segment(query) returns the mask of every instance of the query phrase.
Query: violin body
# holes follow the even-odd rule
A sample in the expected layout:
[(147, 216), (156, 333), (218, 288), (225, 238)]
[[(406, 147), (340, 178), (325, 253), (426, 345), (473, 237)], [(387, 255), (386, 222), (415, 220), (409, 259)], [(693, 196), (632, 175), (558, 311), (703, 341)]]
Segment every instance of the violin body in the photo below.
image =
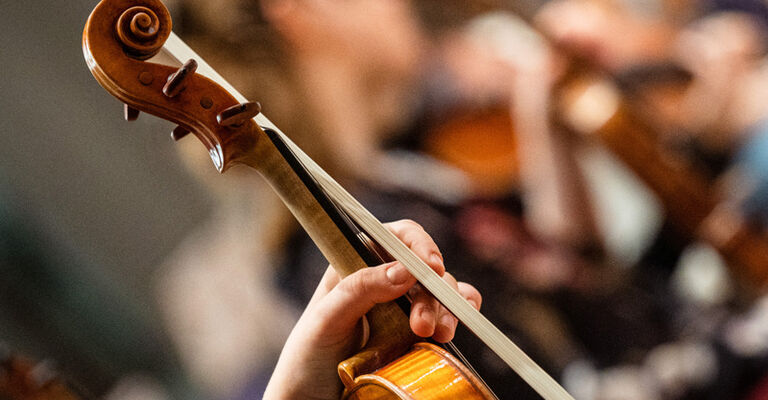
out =
[(438, 346), (427, 343), (416, 343), (410, 352), (371, 374), (360, 375), (350, 382), (345, 381), (346, 390), (343, 399), (348, 400), (397, 399), (420, 400), (465, 399), (469, 400), (494, 398), (482, 382), (452, 355)]
[(744, 289), (758, 291), (768, 286), (768, 237), (751, 226), (737, 210), (720, 205), (720, 199), (712, 184), (679, 155), (659, 143), (657, 134), (651, 124), (633, 107), (620, 90), (603, 75), (588, 72), (571, 77), (561, 89), (560, 107), (561, 125), (580, 134), (595, 137), (610, 151), (628, 166), (658, 197), (667, 213), (667, 217), (678, 233), (689, 240), (701, 240), (709, 244), (721, 254), (733, 271)]
[[(217, 169), (222, 173), (237, 163), (253, 168), (267, 181), (342, 278), (364, 268), (381, 264), (382, 259), (396, 259), (447, 309), (546, 400), (573, 400), (566, 391), (448, 283), (413, 252), (263, 115), (257, 102), (252, 104), (171, 32), (170, 14), (160, 0), (102, 0), (89, 17), (83, 36), (83, 50), (88, 66), (96, 80), (111, 94), (126, 104), (126, 119), (133, 120), (142, 111), (179, 124), (171, 135), (176, 141), (189, 134), (197, 137), (207, 149)], [(449, 353), (429, 344), (420, 343), (411, 348), (417, 338), (411, 330), (406, 305), (390, 302), (375, 305), (366, 315), (370, 333), (363, 349), (338, 365), (339, 376), (347, 389), (344, 396), (349, 399), (496, 399), (483, 382)], [(152, 61), (161, 50), (173, 63), (184, 64), (178, 68)], [(385, 251), (380, 254), (366, 239)]]
[(494, 197), (507, 195), (519, 181), (519, 167), (518, 144), (508, 104), (499, 104), (483, 109), (465, 110), (459, 107), (443, 121), (427, 131), (424, 145), (427, 153), (465, 172), (471, 179), (478, 193)]
[[(179, 124), (171, 136), (177, 140), (188, 134), (196, 136), (207, 148), (216, 168), (222, 173), (234, 164), (244, 164), (257, 170), (271, 185), (339, 274), (343, 277), (368, 266), (365, 251), (335, 214), (328, 198), (311, 183), (312, 179), (280, 134), (257, 123), (253, 118), (261, 112), (258, 103), (244, 102), (212, 80), (196, 72), (197, 62), (190, 60), (178, 69), (167, 65), (146, 61), (161, 51), (167, 40), (172, 36), (170, 14), (160, 0), (103, 0), (97, 5), (86, 24), (83, 39), (83, 50), (90, 70), (99, 83), (110, 93), (126, 104), (126, 119), (133, 120), (142, 111)], [(396, 303), (377, 304), (367, 315), (371, 333), (366, 346), (357, 354), (340, 364), (339, 371), (348, 387), (349, 399), (387, 398), (377, 396), (375, 387), (396, 387), (392, 384), (378, 385), (367, 382), (400, 382), (399, 370), (414, 378), (404, 384), (420, 383), (419, 393), (432, 392), (430, 399), (449, 398), (492, 399), (487, 390), (468, 395), (481, 382), (454, 359), (432, 345), (420, 344), (398, 364), (386, 366), (389, 362), (405, 354), (416, 339), (409, 326), (408, 317)], [(379, 374), (380, 378), (370, 378), (369, 372)], [(464, 384), (454, 382), (458, 376)], [(418, 357), (425, 353), (429, 358)]]

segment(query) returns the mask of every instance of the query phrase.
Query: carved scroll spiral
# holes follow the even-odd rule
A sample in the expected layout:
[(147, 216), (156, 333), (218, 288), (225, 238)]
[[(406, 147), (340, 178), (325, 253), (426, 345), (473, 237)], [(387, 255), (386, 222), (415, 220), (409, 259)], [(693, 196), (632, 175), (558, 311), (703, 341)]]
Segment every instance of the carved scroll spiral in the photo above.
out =
[(170, 17), (163, 21), (158, 16), (152, 9), (141, 6), (136, 6), (128, 9), (121, 14), (117, 23), (117, 35), (124, 46), (128, 54), (138, 59), (146, 59), (151, 57), (161, 49), (170, 32)]

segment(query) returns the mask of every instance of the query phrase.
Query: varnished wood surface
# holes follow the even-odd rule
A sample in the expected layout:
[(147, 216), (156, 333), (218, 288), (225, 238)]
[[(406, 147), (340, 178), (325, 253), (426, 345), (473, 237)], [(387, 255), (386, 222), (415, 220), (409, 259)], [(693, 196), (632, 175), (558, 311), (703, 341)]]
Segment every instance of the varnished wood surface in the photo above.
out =
[(160, 1), (154, 0), (135, 1), (127, 0), (114, 1), (98, 3), (86, 25), (83, 37), (83, 51), (90, 70), (99, 83), (109, 92), (132, 108), (155, 115), (178, 124), (196, 135), (208, 150), (217, 169), (224, 171), (240, 158), (242, 149), (252, 147), (253, 141), (259, 137), (255, 134), (256, 124), (252, 121), (237, 128), (233, 128), (219, 125), (216, 118), (219, 112), (238, 104), (237, 100), (210, 80), (198, 74), (192, 74), (185, 79), (185, 90), (172, 98), (162, 93), (168, 77), (177, 72), (176, 68), (155, 63), (144, 62), (127, 54), (126, 45), (118, 40), (116, 30), (117, 22), (123, 14), (137, 7), (150, 8), (159, 19), (160, 28), (156, 34), (158, 43), (154, 47), (156, 52), (170, 33), (171, 20), (168, 12)]
[[(564, 116), (563, 125), (580, 133), (595, 137), (628, 166), (658, 197), (666, 212), (666, 216), (679, 234), (690, 240), (701, 240), (713, 246), (724, 258), (745, 288), (761, 290), (768, 286), (768, 236), (756, 230), (735, 210), (719, 206), (721, 198), (704, 176), (686, 163), (682, 157), (667, 149), (656, 141), (653, 129), (633, 112), (616, 88), (599, 76), (587, 77), (581, 82), (571, 82), (571, 87), (566, 87), (560, 114)], [(592, 106), (592, 110), (581, 109), (580, 103)], [(594, 117), (583, 114), (593, 113)]]
[(461, 399), (489, 399), (493, 398), (481, 382), (459, 362), (443, 349), (432, 344), (422, 342), (415, 345), (411, 351), (373, 374), (363, 375), (356, 378), (353, 385), (349, 386), (343, 398), (351, 400), (390, 399), (434, 400)]
[[(342, 277), (367, 266), (339, 229), (276, 146), (285, 143), (321, 184), (323, 188), (368, 234), (397, 259), (401, 261), (420, 282), (524, 379), (546, 399), (573, 399), (563, 388), (421, 260), (288, 139), (277, 131), (280, 140), (273, 141), (259, 126), (271, 127), (268, 120), (257, 117), (241, 124), (221, 125), (216, 116), (236, 105), (247, 101), (229, 85), (200, 58), (199, 69), (211, 72), (216, 81), (190, 71), (182, 72), (167, 66), (138, 60), (149, 56), (144, 50), (137, 58), (130, 45), (125, 43), (114, 32), (117, 21), (129, 7), (147, 7), (160, 18), (159, 32), (164, 32), (170, 24), (166, 11), (158, 0), (102, 0), (89, 19), (84, 36), (84, 52), (92, 73), (105, 89), (129, 106), (175, 122), (198, 137), (208, 149), (217, 168), (222, 172), (235, 163), (253, 167), (265, 177)], [(358, 375), (376, 370), (407, 350), (413, 338), (406, 315), (392, 302), (375, 307), (367, 316), (372, 330), (368, 347), (341, 365), (347, 382)], [(195, 53), (169, 32), (172, 57), (182, 63), (188, 61), (172, 54), (198, 58)], [(184, 74), (184, 90), (166, 95), (162, 90), (168, 76)], [(494, 398), (483, 390), (479, 390), (476, 398)], [(433, 382), (428, 386), (440, 389), (442, 382)], [(451, 366), (458, 363), (451, 359)]]
[[(546, 399), (573, 399), (568, 393), (495, 326), (472, 306), (389, 231), (342, 187), (275, 126), (261, 113), (254, 118), (260, 125), (276, 131), (313, 176), (322, 184), (324, 190), (373, 238), (391, 255), (402, 262), (417, 279), (447, 308), (509, 366)], [(200, 63), (198, 71), (204, 71), (206, 75), (228, 90), (242, 103), (248, 100), (242, 95), (208, 65), (177, 37), (172, 33), (164, 47), (165, 55), (179, 61), (194, 58), (199, 59)]]
[[(267, 137), (262, 137), (252, 151), (241, 161), (257, 170), (269, 183), (338, 273), (343, 277), (367, 266), (346, 238), (286, 161)], [(395, 303), (384, 303), (376, 306), (367, 314), (371, 335), (366, 347), (358, 354), (343, 362), (339, 370), (342, 381), (346, 381), (348, 376), (355, 376), (373, 371), (379, 368), (405, 352), (415, 339), (410, 330), (408, 318)]]
[[(142, 61), (150, 54), (145, 45), (141, 47), (141, 57), (134, 58), (119, 39), (123, 36), (115, 33), (117, 22), (127, 12), (135, 13), (136, 7), (145, 7), (160, 19), (158, 34), (164, 41), (170, 33), (170, 15), (161, 2), (156, 0), (110, 0), (101, 2), (94, 10), (86, 25), (83, 40), (83, 48), (88, 65), (97, 81), (109, 92), (132, 108), (172, 121), (194, 134), (208, 149), (215, 166), (222, 172), (238, 162), (255, 168), (271, 185), (341, 276), (345, 276), (367, 266), (305, 186), (256, 122), (250, 118), (229, 123), (232, 116), (226, 114), (239, 104), (238, 100), (216, 83), (201, 75), (193, 72), (185, 73), (183, 90), (164, 93), (168, 78), (176, 74), (177, 69), (166, 65)], [(348, 370), (356, 375), (377, 369), (406, 351), (414, 341), (406, 316), (393, 302), (376, 306), (367, 316), (371, 329), (370, 345), (359, 355), (346, 364)], [(226, 120), (219, 121), (223, 112)], [(154, 46), (156, 52), (161, 46)]]

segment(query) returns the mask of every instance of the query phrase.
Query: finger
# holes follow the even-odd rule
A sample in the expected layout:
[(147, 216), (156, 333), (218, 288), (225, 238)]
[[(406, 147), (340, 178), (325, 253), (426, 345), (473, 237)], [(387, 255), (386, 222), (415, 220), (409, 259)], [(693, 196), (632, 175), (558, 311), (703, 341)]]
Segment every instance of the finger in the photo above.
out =
[(473, 286), (467, 283), (463, 282), (458, 282), (458, 292), (474, 307), (479, 310), (482, 304), (482, 297), (479, 291)]
[(341, 279), (337, 272), (335, 271), (333, 267), (329, 265), (325, 272), (312, 297), (309, 302), (308, 306), (310, 306), (325, 296), (339, 283)]
[(411, 220), (401, 220), (385, 224), (388, 229), (393, 233), (421, 259), (427, 263), (431, 268), (441, 276), (445, 273), (445, 269), (443, 261), (443, 257), (438, 247), (430, 235), (417, 223)]
[(410, 317), (410, 325), (413, 332), (417, 335), (423, 337), (430, 337), (434, 334), (439, 312), (439, 303), (431, 294), (420, 285), (415, 285), (409, 292), (412, 301), (412, 305)]
[(328, 334), (348, 332), (375, 304), (391, 301), (403, 295), (417, 282), (400, 262), (394, 262), (375, 267), (361, 269), (343, 279), (322, 298), (318, 300), (312, 311), (317, 313), (317, 321)]
[[(442, 306), (441, 305), (433, 339), (434, 339), (438, 342), (444, 343), (449, 341), (453, 338), (458, 321), (449, 310)], [(458, 283), (454, 277), (450, 273), (446, 273), (443, 277), (444, 280), (455, 289), (458, 290)]]

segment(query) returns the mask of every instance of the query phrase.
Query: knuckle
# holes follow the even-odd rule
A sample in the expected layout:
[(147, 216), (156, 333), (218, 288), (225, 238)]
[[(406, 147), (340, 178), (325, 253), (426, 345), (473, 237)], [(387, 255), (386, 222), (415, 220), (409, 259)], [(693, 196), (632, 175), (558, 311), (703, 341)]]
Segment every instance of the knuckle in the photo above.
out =
[(410, 290), (409, 288), (409, 295), (411, 295), (414, 299), (423, 297), (426, 292), (421, 285), (421, 284), (416, 283)]
[(471, 300), (477, 303), (478, 308), (482, 305), (482, 296), (480, 292), (473, 286), (464, 282), (458, 282), (458, 289), (462, 296), (468, 300)]
[(475, 291), (475, 296), (474, 298), (477, 303), (478, 308), (480, 308), (482, 304), (483, 299), (481, 294), (477, 291)]
[(450, 283), (456, 288), (458, 287), (458, 283), (454, 276), (449, 272), (446, 271), (444, 275), (443, 274), (443, 279)]
[(419, 285), (417, 284), (410, 288), (407, 293), (410, 298), (414, 301), (416, 301), (419, 293)]
[(408, 231), (404, 231), (402, 234), (402, 239), (404, 243), (408, 243), (410, 248), (415, 251), (419, 250), (423, 251), (427, 254), (434, 252), (440, 252), (437, 245), (429, 234), (422, 230), (417, 230), (413, 229)]
[(415, 221), (411, 219), (403, 219), (396, 222), (409, 227), (418, 229), (423, 231), (425, 229), (420, 224)]
[(370, 278), (369, 280), (366, 274), (367, 270), (360, 270), (350, 275), (341, 281), (339, 287), (351, 296), (355, 298), (360, 298), (370, 291)]

